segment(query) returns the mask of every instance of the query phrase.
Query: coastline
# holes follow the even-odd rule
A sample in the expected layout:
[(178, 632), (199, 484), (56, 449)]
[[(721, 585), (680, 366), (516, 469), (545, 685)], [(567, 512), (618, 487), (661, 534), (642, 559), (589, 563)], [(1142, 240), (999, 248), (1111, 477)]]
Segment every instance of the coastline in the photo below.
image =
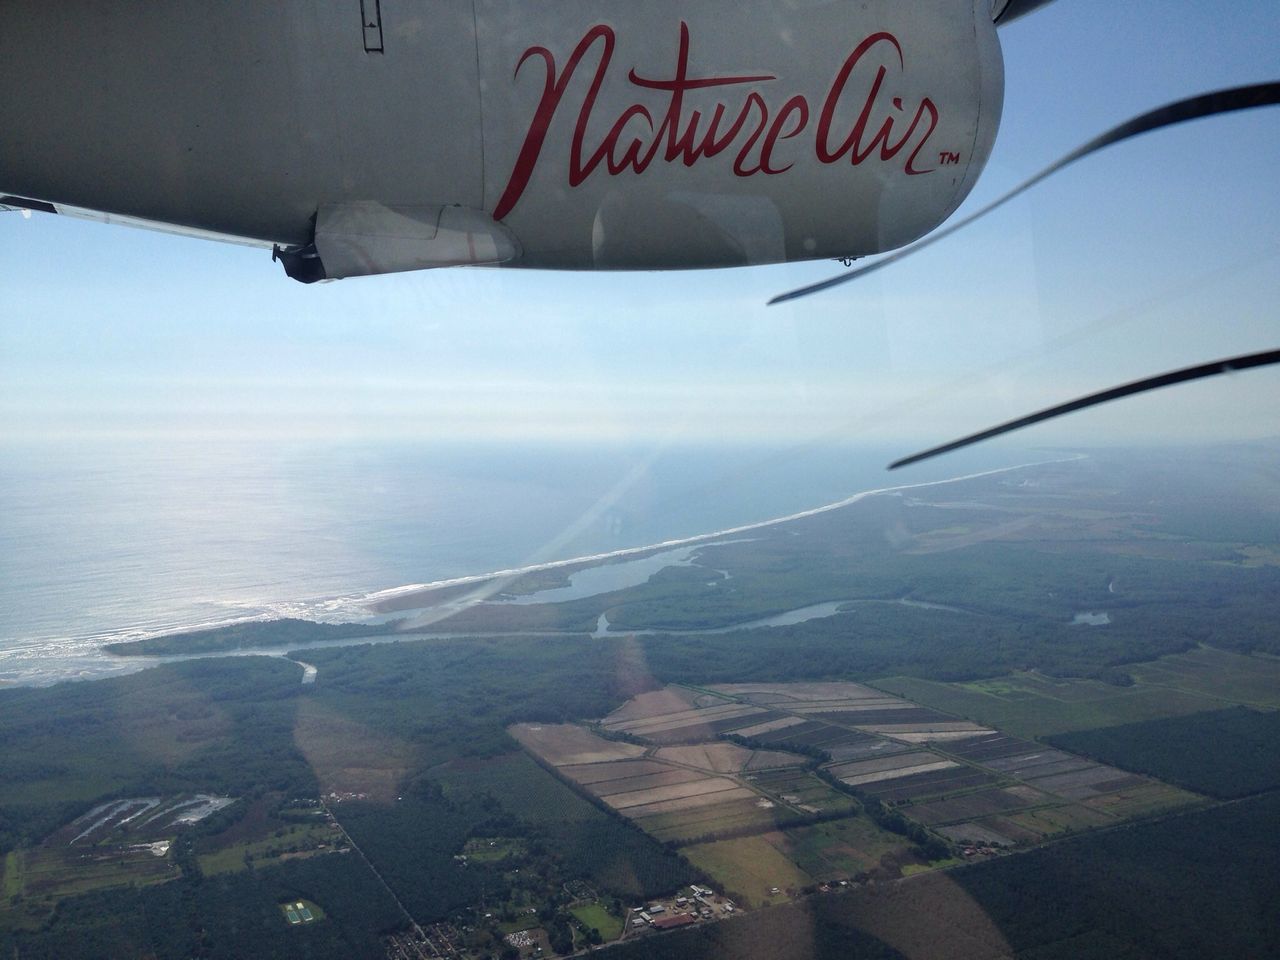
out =
[[(22, 644), (0, 660), (26, 663), (25, 669), (0, 671), (0, 686), (7, 689), (116, 676), (168, 658), (143, 656), (115, 657), (106, 649), (110, 644), (135, 642), (197, 631), (217, 630), (287, 618), (302, 618), (318, 624), (372, 625), (389, 623), (395, 613), (409, 614), (388, 639), (404, 637), (467, 608), (492, 599), (521, 577), (556, 570), (566, 575), (616, 561), (631, 561), (658, 553), (707, 544), (728, 537), (763, 530), (841, 509), (871, 497), (952, 484), (1089, 458), (1087, 454), (1079, 453), (1026, 462), (939, 479), (867, 489), (819, 506), (760, 521), (639, 546), (431, 582), (411, 584), (356, 594), (331, 594), (272, 604), (271, 611), (245, 616), (231, 616), (149, 629), (144, 627), (91, 636), (50, 638), (51, 652), (40, 654), (29, 644)], [(530, 598), (552, 587), (545, 587), (530, 593)], [(288, 648), (275, 646), (270, 652)]]
[(622, 558), (636, 558), (652, 553), (705, 543), (725, 537), (756, 531), (842, 509), (869, 497), (956, 483), (1042, 466), (1074, 462), (1088, 458), (1088, 454), (1078, 453), (1070, 456), (1024, 463), (935, 480), (864, 490), (837, 501), (783, 516), (683, 538), (671, 539), (652, 544), (556, 561), (552, 561), (476, 575), (391, 588), (366, 594), (354, 600), (372, 612), (381, 614), (426, 609), (440, 604), (448, 607), (450, 615), (462, 606), (486, 599), (520, 577), (539, 572), (594, 565)]

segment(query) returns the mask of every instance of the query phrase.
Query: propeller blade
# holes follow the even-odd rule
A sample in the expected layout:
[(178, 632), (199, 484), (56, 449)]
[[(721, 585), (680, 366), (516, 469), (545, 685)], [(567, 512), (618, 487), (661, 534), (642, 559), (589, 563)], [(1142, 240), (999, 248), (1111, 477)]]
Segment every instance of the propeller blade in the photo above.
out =
[(1280, 363), (1280, 350), (1271, 350), (1211, 362), (1170, 372), (1136, 381), (1067, 402), (898, 460), (889, 465), (890, 470), (918, 462), (1047, 420), (1090, 407), (1140, 393), (1231, 372)]
[(1048, 4), (1052, 0), (1006, 0), (1005, 5), (999, 9), (993, 21), (1000, 26), (1026, 15), (1040, 7)]
[(1086, 143), (978, 211), (912, 245), (885, 256), (871, 263), (834, 277), (775, 296), (768, 302), (771, 306), (797, 299), (832, 288), (884, 268), (941, 240), (992, 212), (1050, 176), (1082, 158), (1107, 147), (1142, 134), (1180, 123), (1224, 113), (1280, 104), (1280, 81), (1219, 90), (1171, 103), (1133, 118)]

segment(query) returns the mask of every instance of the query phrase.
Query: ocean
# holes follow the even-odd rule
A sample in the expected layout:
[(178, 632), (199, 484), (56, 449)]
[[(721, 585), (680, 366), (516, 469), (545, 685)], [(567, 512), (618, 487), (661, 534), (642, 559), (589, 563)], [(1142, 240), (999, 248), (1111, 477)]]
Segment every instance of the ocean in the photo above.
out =
[(1036, 455), (1004, 448), (973, 452), (889, 475), (884, 464), (904, 451), (841, 446), (662, 448), (603, 444), (520, 446), (491, 444), (166, 442), (12, 443), (0, 448), (0, 686), (102, 677), (138, 667), (100, 653), (104, 642), (254, 618), (294, 616), (333, 621), (368, 619), (363, 601), (376, 592), (652, 544), (753, 523), (834, 502), (865, 489), (944, 478), (1031, 460)]

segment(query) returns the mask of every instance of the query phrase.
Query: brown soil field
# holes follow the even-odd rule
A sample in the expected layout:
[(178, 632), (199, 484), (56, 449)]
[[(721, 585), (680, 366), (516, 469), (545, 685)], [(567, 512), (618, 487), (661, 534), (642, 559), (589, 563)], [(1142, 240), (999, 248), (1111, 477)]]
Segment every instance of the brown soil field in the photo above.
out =
[(572, 724), (546, 725), (525, 723), (513, 725), (509, 731), (520, 743), (536, 755), (555, 766), (571, 764), (594, 763), (635, 758), (643, 755), (647, 749), (642, 746), (605, 740), (583, 728)]
[(588, 786), (590, 791), (604, 798), (617, 794), (637, 792), (659, 787), (691, 782), (704, 779), (705, 775), (698, 771), (675, 768), (667, 768), (660, 772), (634, 777), (596, 783)]
[(846, 776), (855, 776), (880, 771), (911, 767), (933, 762), (944, 758), (930, 751), (916, 751), (905, 753), (900, 753), (892, 756), (848, 762), (827, 767), (827, 771), (838, 778)]
[(697, 695), (693, 692), (679, 687), (669, 686), (663, 689), (639, 694), (605, 717), (601, 724), (607, 727), (615, 726), (622, 722), (645, 719), (692, 709)]
[(626, 817), (639, 818), (657, 814), (691, 810), (701, 807), (710, 807), (742, 800), (750, 800), (756, 796), (753, 792), (742, 787), (733, 786), (732, 789), (723, 790), (718, 792), (678, 798), (628, 808), (621, 811)]
[(656, 758), (690, 766), (716, 773), (734, 773), (742, 771), (753, 755), (751, 750), (726, 742), (711, 743), (666, 747), (660, 749), (655, 753)]
[(807, 721), (799, 717), (783, 717), (737, 730), (738, 735), (745, 737), (755, 737), (767, 733), (788, 728)]
[(739, 786), (735, 781), (721, 777), (711, 777), (698, 780), (618, 794), (608, 797), (606, 802), (616, 809), (623, 810), (635, 806), (640, 806), (663, 801), (680, 799), (728, 790)]
[(669, 769), (667, 765), (648, 760), (623, 760), (609, 762), (562, 766), (559, 771), (579, 784), (588, 785), (612, 780), (663, 772)]
[(628, 732), (638, 736), (645, 736), (649, 734), (691, 725), (703, 724), (718, 720), (750, 716), (765, 713), (761, 707), (731, 703), (724, 706), (719, 706), (698, 710), (686, 710), (641, 720), (627, 721), (613, 725), (611, 729)]
[(859, 729), (867, 732), (893, 736), (901, 734), (940, 734), (963, 733), (969, 736), (985, 733), (995, 732), (968, 721), (960, 721), (944, 722), (892, 724), (869, 725), (853, 724)]
[(848, 776), (841, 778), (843, 782), (851, 786), (866, 785), (923, 773), (956, 768), (961, 766), (955, 762), (947, 760), (939, 760), (914, 767), (875, 772), (856, 776)]

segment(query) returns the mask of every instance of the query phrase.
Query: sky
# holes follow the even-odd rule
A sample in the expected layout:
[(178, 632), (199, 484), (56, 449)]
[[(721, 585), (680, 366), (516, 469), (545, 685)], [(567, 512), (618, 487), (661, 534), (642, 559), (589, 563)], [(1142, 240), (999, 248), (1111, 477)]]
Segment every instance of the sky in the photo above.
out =
[[(831, 262), (687, 273), (595, 274), (461, 268), (303, 286), (287, 279), (264, 251), (43, 215), (0, 214), (0, 439), (221, 437), (354, 439), (611, 440), (829, 442), (931, 444), (1119, 382), (1221, 357), (1276, 347), (1280, 334), (1280, 108), (1267, 108), (1155, 134), (1084, 161), (977, 226), (873, 277), (797, 303), (767, 308), (769, 296), (842, 270)], [(1280, 78), (1280, 3), (1251, 0), (1231, 4), (1061, 0), (1001, 30), (1006, 76), (1005, 110), (994, 154), (961, 216), (1113, 124), (1170, 100), (1225, 86)], [(1141, 398), (1037, 428), (1018, 438), (1024, 444), (1157, 443), (1280, 436), (1280, 371), (1258, 371)]]

